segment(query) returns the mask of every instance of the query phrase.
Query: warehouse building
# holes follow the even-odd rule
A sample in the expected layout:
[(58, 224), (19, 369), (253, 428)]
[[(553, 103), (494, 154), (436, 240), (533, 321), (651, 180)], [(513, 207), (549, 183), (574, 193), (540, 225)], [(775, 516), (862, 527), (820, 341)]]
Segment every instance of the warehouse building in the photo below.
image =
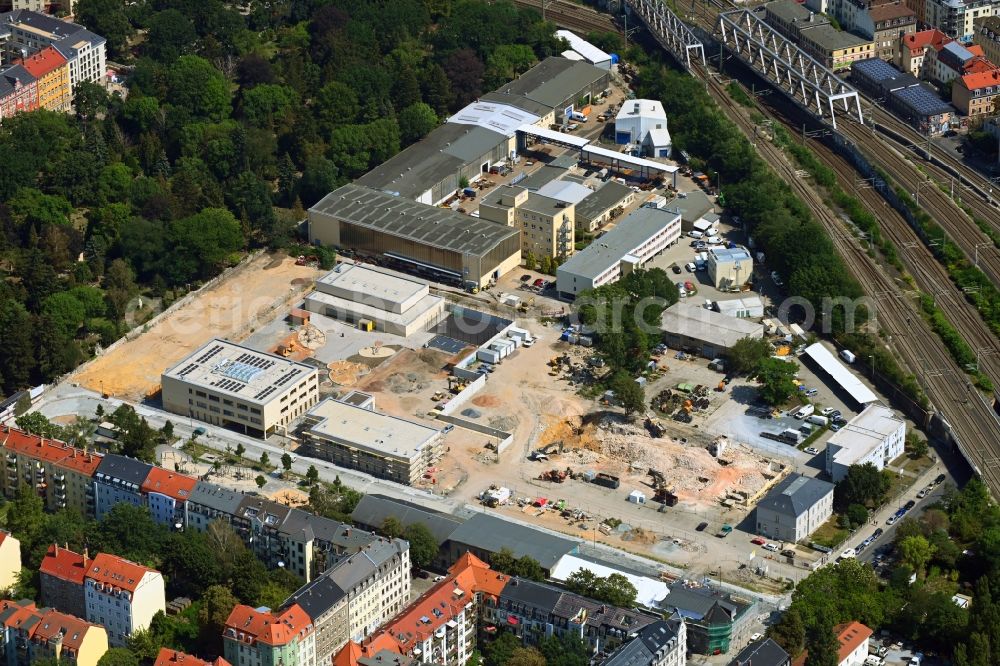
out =
[(565, 39), (570, 46), (570, 50), (562, 53), (563, 57), (572, 60), (581, 60), (603, 70), (610, 70), (612, 65), (617, 61), (616, 57), (605, 52), (588, 41), (567, 30), (556, 30), (556, 36)]
[(305, 308), (310, 311), (352, 324), (405, 337), (417, 332), (427, 330), (446, 317), (443, 298), (430, 294), (428, 283), (385, 269), (366, 264), (341, 263), (316, 282), (316, 289), (305, 298)]
[(583, 291), (614, 282), (634, 270), (642, 268), (648, 261), (678, 240), (681, 232), (681, 218), (677, 213), (654, 208), (639, 208), (621, 220), (614, 228), (557, 268), (557, 289), (561, 298), (574, 299)]
[(637, 99), (624, 101), (615, 119), (615, 140), (617, 144), (632, 146), (631, 153), (663, 158), (670, 158), (672, 144), (666, 115), (661, 102), (647, 99)]
[(739, 290), (753, 275), (753, 261), (749, 252), (743, 247), (726, 248), (716, 247), (708, 249), (708, 274), (715, 288), (721, 290)]
[(793, 473), (780, 482), (756, 506), (756, 532), (761, 535), (788, 543), (798, 542), (806, 538), (827, 521), (832, 515), (834, 485), (829, 482)]
[(356, 184), (348, 184), (329, 194), (308, 211), (309, 238), (311, 243), (353, 249), (360, 254), (378, 258), (380, 264), (388, 263), (407, 272), (431, 279), (460, 284), (471, 283), (481, 288), (520, 264), (520, 230), (417, 202)]
[(594, 231), (611, 220), (625, 208), (633, 203), (635, 199), (635, 192), (630, 188), (613, 180), (607, 182), (576, 205), (576, 226), (588, 231)]
[(371, 396), (353, 391), (341, 400), (327, 399), (317, 405), (306, 414), (302, 432), (311, 455), (330, 461), (340, 466), (365, 472), (373, 476), (409, 485), (415, 484), (442, 455), (440, 431), (408, 420), (376, 412)]
[(764, 316), (764, 306), (760, 296), (748, 296), (746, 297), (716, 301), (714, 304), (714, 309), (722, 314), (731, 317), (747, 319), (758, 319)]
[(575, 204), (546, 196), (538, 192), (532, 192), (520, 187), (507, 185), (496, 188), (482, 199), (479, 209), (480, 219), (500, 223), (518, 230), (520, 234), (522, 256), (530, 252), (537, 257), (564, 257), (573, 253), (575, 232)]
[(567, 108), (584, 104), (588, 104), (604, 92), (610, 85), (610, 72), (587, 63), (554, 56), (548, 58), (492, 93), (483, 97), (484, 100), (502, 102), (535, 114), (540, 109), (550, 110), (547, 114), (538, 113), (541, 117), (537, 124), (543, 126), (563, 120)]
[(263, 438), (285, 427), (319, 400), (318, 370), (311, 366), (220, 339), (213, 339), (183, 360), (163, 373), (161, 377), (163, 409), (216, 425), (237, 429), (247, 434)]
[(846, 476), (850, 466), (871, 463), (879, 470), (884, 469), (890, 462), (904, 453), (906, 430), (906, 423), (889, 409), (878, 404), (870, 404), (858, 415), (853, 418), (828, 440), (825, 456), (827, 472), (833, 482), (839, 482)]
[(661, 326), (665, 335), (665, 341), (670, 347), (697, 353), (707, 358), (713, 359), (726, 354), (738, 340), (745, 337), (763, 338), (763, 326), (743, 319), (732, 317), (683, 302), (678, 302), (666, 309), (661, 318)]
[(894, 113), (925, 134), (939, 135), (948, 130), (954, 115), (954, 108), (940, 99), (934, 91), (910, 73), (903, 73), (891, 65), (879, 59), (873, 58), (854, 63), (851, 76), (852, 80), (863, 92), (880, 101)]
[(687, 193), (680, 193), (678, 197), (664, 203), (661, 207), (681, 214), (682, 231), (687, 232), (703, 228), (696, 226), (703, 222), (719, 220), (718, 216), (714, 211), (714, 205), (706, 193), (701, 190), (694, 190)]

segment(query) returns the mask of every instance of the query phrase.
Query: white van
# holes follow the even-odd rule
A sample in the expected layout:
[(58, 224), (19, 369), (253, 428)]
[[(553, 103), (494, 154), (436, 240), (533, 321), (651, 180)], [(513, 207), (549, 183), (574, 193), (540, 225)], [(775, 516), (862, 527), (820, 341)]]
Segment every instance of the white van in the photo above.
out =
[(812, 414), (805, 420), (809, 423), (824, 427), (829, 425), (829, 420), (826, 416), (822, 416), (817, 414)]
[(797, 420), (802, 420), (810, 416), (815, 412), (815, 407), (810, 404), (802, 407), (793, 415)]
[(845, 349), (839, 352), (840, 357), (847, 363), (852, 364), (855, 362), (856, 358), (855, 354), (849, 350)]
[(687, 233), (690, 238), (699, 239), (704, 237), (704, 233), (700, 231), (694, 230), (691, 231)]

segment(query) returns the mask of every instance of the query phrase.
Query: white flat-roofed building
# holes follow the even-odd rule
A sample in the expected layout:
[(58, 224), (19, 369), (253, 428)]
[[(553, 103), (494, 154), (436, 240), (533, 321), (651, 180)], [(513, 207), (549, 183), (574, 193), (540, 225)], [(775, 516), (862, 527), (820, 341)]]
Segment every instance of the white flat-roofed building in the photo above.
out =
[(433, 465), (441, 456), (440, 430), (404, 419), (374, 411), (374, 404), (369, 401), (358, 401), (359, 392), (353, 392), (343, 401), (326, 398), (305, 415), (303, 434), (312, 454), (346, 468), (359, 470), (377, 477), (411, 485), (421, 478), (429, 466)]
[(265, 437), (286, 426), (294, 419), (303, 414), (319, 400), (319, 371), (311, 366), (220, 339), (213, 339), (183, 360), (165, 371), (161, 377), (163, 407), (168, 411), (216, 425), (241, 428), (246, 434)]
[(716, 301), (715, 306), (716, 310), (722, 314), (732, 317), (748, 319), (755, 319), (763, 317), (764, 313), (764, 306), (762, 300), (757, 296), (750, 296), (748, 297)]
[(737, 290), (753, 276), (753, 261), (751, 255), (745, 248), (738, 246), (734, 248), (710, 248), (708, 252), (708, 274), (716, 289), (725, 290)]
[(845, 477), (850, 466), (871, 463), (881, 471), (893, 460), (903, 454), (904, 450), (906, 431), (906, 423), (889, 409), (881, 405), (873, 404), (867, 406), (861, 413), (852, 419), (829, 439), (826, 450), (826, 470), (833, 482), (838, 482)]
[(430, 294), (428, 284), (418, 279), (368, 264), (342, 263), (317, 281), (315, 290), (305, 298), (305, 310), (354, 324), (366, 319), (372, 323), (375, 329), (404, 337), (429, 328), (445, 317), (444, 299)]
[(570, 59), (581, 59), (601, 69), (610, 70), (612, 63), (612, 56), (571, 31), (561, 29), (556, 31), (556, 36), (565, 39), (569, 44), (572, 53), (578, 54), (579, 58), (575, 58), (565, 52), (561, 55)]
[(557, 269), (557, 289), (561, 298), (574, 299), (580, 292), (614, 282), (633, 270), (644, 266), (648, 261), (678, 240), (681, 232), (681, 218), (678, 213), (654, 208), (639, 208), (621, 220), (614, 228), (582, 250), (574, 255)]
[(678, 302), (666, 309), (661, 316), (661, 327), (664, 331), (666, 343), (673, 348), (695, 352), (712, 359), (726, 354), (738, 340), (744, 337), (763, 338), (763, 326), (743, 319), (732, 317), (683, 302)]
[(644, 154), (655, 157), (669, 158), (671, 153), (671, 139), (668, 129), (667, 117), (661, 102), (647, 99), (625, 100), (615, 119), (615, 142), (620, 145), (633, 145)]

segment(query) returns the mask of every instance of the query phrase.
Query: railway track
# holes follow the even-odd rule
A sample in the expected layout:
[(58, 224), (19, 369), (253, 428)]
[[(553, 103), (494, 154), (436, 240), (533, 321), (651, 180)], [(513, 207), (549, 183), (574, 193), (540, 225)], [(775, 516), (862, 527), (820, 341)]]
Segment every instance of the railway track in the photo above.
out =
[[(1000, 493), (1000, 451), (995, 450), (1000, 440), (1000, 423), (990, 406), (957, 369), (944, 346), (920, 315), (915, 297), (904, 282), (890, 275), (868, 255), (857, 239), (846, 233), (841, 223), (814, 189), (804, 183), (783, 152), (767, 140), (756, 143), (759, 152), (807, 204), (830, 235), (850, 269), (869, 297), (877, 303), (877, 322), (888, 334), (886, 347), (916, 373), (932, 404), (959, 436), (965, 454), (995, 493)], [(721, 83), (705, 68), (696, 63), (695, 71), (705, 81), (709, 91), (729, 118), (749, 136), (753, 133), (753, 123), (746, 112), (734, 104)], [(853, 167), (842, 163), (835, 170), (841, 178), (854, 179)], [(928, 256), (913, 258), (929, 270)], [(928, 273), (921, 279), (933, 279), (935, 275)], [(963, 303), (952, 303), (957, 307)]]
[[(583, 37), (589, 32), (612, 32), (621, 35), (621, 31), (609, 16), (587, 7), (564, 0), (545, 0), (544, 18), (560, 27), (580, 32)], [(514, 4), (521, 7), (529, 7), (537, 10), (540, 14), (543, 13), (542, 4), (543, 0), (513, 0)]]

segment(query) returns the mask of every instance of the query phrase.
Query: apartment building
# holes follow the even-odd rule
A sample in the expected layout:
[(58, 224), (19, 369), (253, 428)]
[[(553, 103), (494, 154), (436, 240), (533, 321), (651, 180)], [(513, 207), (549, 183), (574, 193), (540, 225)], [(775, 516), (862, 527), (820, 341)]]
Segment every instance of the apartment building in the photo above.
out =
[(279, 612), (273, 612), (265, 608), (255, 609), (239, 604), (233, 610), (227, 620), (223, 632), (224, 657), (233, 666), (316, 666), (315, 635), (314, 627), (309, 617), (301, 607), (293, 605)]
[(37, 79), (38, 95), (38, 107), (54, 111), (68, 111), (71, 105), (72, 93), (70, 82), (70, 69), (68, 60), (57, 50), (51, 46), (43, 49), (23, 59), (19, 59), (16, 63), (23, 66), (31, 75)]
[(906, 429), (906, 423), (888, 408), (875, 404), (868, 406), (828, 440), (825, 456), (827, 474), (835, 483), (840, 481), (846, 476), (850, 466), (870, 463), (880, 470), (904, 453)]
[(18, 577), (21, 571), (21, 552), (20, 543), (18, 539), (8, 532), (0, 530), (0, 589), (9, 589), (16, 585)]
[(999, 112), (997, 101), (1000, 96), (1000, 68), (995, 70), (964, 75), (954, 82), (952, 88), (952, 102), (959, 111), (970, 118), (995, 115)]
[(0, 121), (22, 112), (32, 111), (38, 108), (38, 88), (37, 81), (22, 65), (12, 65), (0, 71)]
[(41, 13), (53, 14), (60, 13), (64, 15), (73, 15), (75, 7), (75, 0), (12, 0), (12, 8), (15, 10), (28, 10)]
[(936, 52), (952, 39), (938, 29), (932, 29), (906, 34), (900, 37), (895, 63), (901, 71), (909, 73), (918, 78), (926, 78), (928, 68), (925, 67), (927, 53), (932, 50)]
[(81, 555), (65, 547), (53, 544), (48, 549), (39, 567), (40, 581), (40, 594), (42, 603), (78, 617), (86, 617), (87, 613), (85, 586), (85, 577), (91, 561), (86, 550)]
[(233, 518), (237, 513), (245, 495), (238, 491), (229, 489), (204, 481), (199, 480), (195, 484), (185, 505), (185, 526), (203, 532), (207, 530), (209, 525), (216, 520), (220, 520), (232, 526)]
[(905, 35), (915, 32), (917, 23), (916, 16), (912, 9), (901, 3), (894, 3), (872, 6), (868, 11), (868, 17), (872, 28), (871, 35), (874, 45), (874, 57), (893, 62), (895, 58), (901, 38)]
[(315, 630), (315, 651), (317, 664), (329, 664), (331, 659), (351, 638), (351, 630), (349, 612), (349, 592), (340, 587), (327, 572), (301, 587), (282, 604), (282, 608), (301, 607), (312, 622)]
[(84, 581), (86, 612), (87, 621), (99, 623), (107, 629), (109, 643), (113, 646), (124, 646), (129, 636), (135, 631), (148, 628), (156, 612), (165, 611), (165, 592), (163, 576), (160, 572), (113, 555), (101, 553), (89, 562)]
[(755, 510), (757, 533), (787, 543), (794, 543), (805, 539), (829, 519), (832, 514), (834, 484), (793, 473), (776, 485), (758, 504)]
[(152, 666), (232, 666), (229, 662), (222, 657), (218, 657), (210, 661), (203, 660), (197, 657), (169, 648), (163, 647), (160, 650)]
[(506, 185), (499, 187), (482, 198), (479, 209), (480, 218), (519, 229), (521, 237), (521, 250), (522, 256), (529, 251), (537, 257), (566, 257), (574, 253), (575, 217), (575, 207), (573, 203), (559, 200), (519, 187)]
[(870, 58), (874, 52), (874, 43), (872, 39), (834, 28), (827, 18), (810, 11), (805, 7), (789, 0), (779, 0), (765, 5), (765, 21), (776, 30), (797, 44), (803, 51), (828, 68), (836, 70), (845, 69), (854, 61)]
[(95, 505), (95, 516), (99, 521), (117, 504), (123, 502), (138, 506), (144, 506), (142, 486), (153, 468), (150, 464), (131, 458), (115, 454), (107, 454), (102, 459), (93, 478)]
[(197, 479), (159, 467), (152, 467), (140, 488), (145, 503), (154, 521), (160, 524), (176, 529), (181, 529), (184, 525), (186, 510), (186, 503), (195, 487)]
[(978, 45), (972, 44), (965, 46), (957, 41), (952, 41), (945, 44), (939, 49), (928, 50), (924, 67), (926, 77), (932, 81), (945, 86), (964, 75), (992, 71), (996, 66), (984, 58), (982, 49)]
[(1000, 4), (990, 0), (926, 0), (924, 22), (931, 27), (939, 29), (951, 38), (965, 42), (972, 41), (975, 31), (975, 20), (997, 15)]
[(52, 660), (77, 666), (96, 666), (109, 647), (107, 634), (104, 628), (49, 608), (39, 608), (29, 600), (16, 601), (4, 600), (0, 602), (0, 622), (3, 628), (2, 640), (0, 640), (0, 660), (8, 666), (29, 666), (38, 662)]
[(163, 408), (168, 411), (216, 425), (238, 428), (248, 435), (264, 438), (276, 432), (283, 432), (288, 424), (319, 401), (319, 371), (312, 366), (220, 339), (213, 339), (180, 362), (164, 372), (161, 377)]
[(8, 426), (0, 425), (0, 451), (3, 455), (5, 472), (0, 478), (0, 487), (7, 500), (16, 497), (20, 483), (24, 482), (35, 489), (44, 500), (47, 511), (54, 511), (73, 506), (86, 516), (94, 516), (95, 506), (93, 484), (93, 478), (103, 458), (100, 454), (87, 452), (56, 440), (39, 437)]
[(82, 82), (103, 83), (106, 72), (106, 40), (77, 24), (31, 10), (15, 10), (0, 14), (0, 41), (8, 59), (25, 58), (50, 46), (54, 48), (68, 61), (70, 84), (73, 90)]
[(1000, 64), (1000, 16), (993, 16), (975, 20), (975, 34), (972, 41), (982, 49), (984, 57), (994, 63)]
[(602, 666), (684, 666), (687, 662), (687, 625), (681, 615), (675, 612), (666, 619), (658, 620), (636, 632), (628, 641), (602, 662)]

